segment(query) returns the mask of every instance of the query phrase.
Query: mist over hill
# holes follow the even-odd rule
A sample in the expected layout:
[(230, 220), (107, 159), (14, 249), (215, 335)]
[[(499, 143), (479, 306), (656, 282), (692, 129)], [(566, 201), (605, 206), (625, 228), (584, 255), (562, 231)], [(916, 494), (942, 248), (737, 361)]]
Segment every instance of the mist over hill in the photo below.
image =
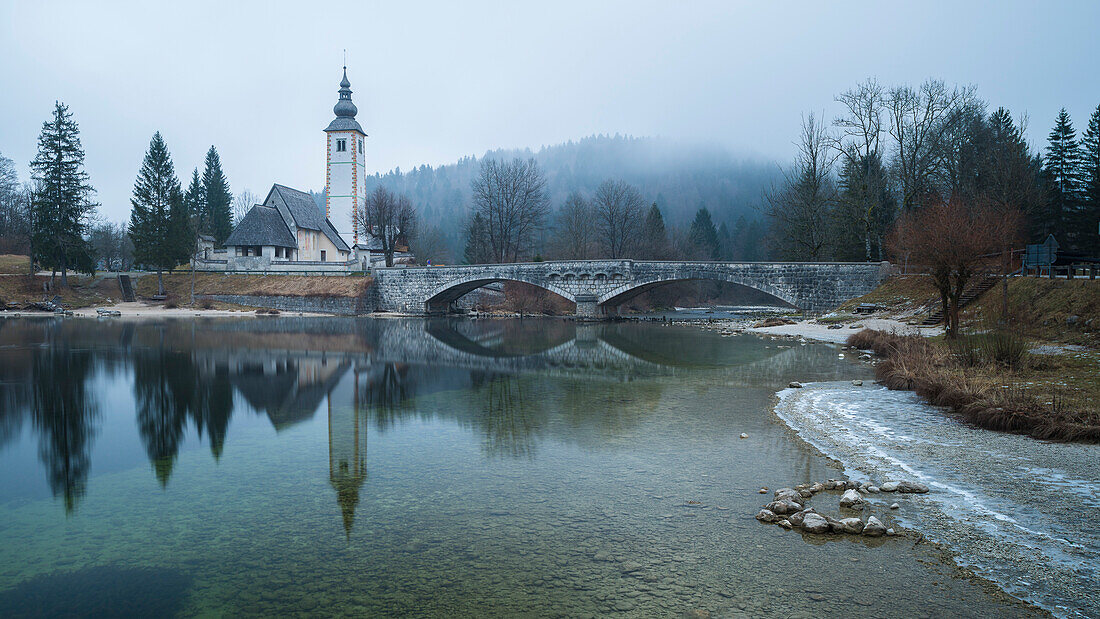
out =
[(460, 250), (463, 245), (461, 230), (466, 217), (471, 181), (477, 176), (482, 159), (534, 158), (547, 179), (552, 203), (555, 213), (570, 192), (577, 189), (588, 196), (606, 179), (623, 180), (636, 186), (647, 200), (660, 206), (668, 225), (687, 228), (699, 207), (704, 206), (710, 210), (716, 225), (727, 222), (731, 227), (739, 216), (754, 220), (761, 217), (758, 207), (762, 193), (780, 174), (773, 162), (740, 158), (722, 148), (659, 138), (598, 135), (542, 148), (537, 151), (500, 149), (488, 152), (482, 158), (466, 157), (455, 163), (433, 168), (426, 165), (407, 171), (397, 169), (367, 178), (367, 192), (381, 184), (394, 191), (407, 194), (417, 207), (422, 225), (440, 228), (453, 248)]

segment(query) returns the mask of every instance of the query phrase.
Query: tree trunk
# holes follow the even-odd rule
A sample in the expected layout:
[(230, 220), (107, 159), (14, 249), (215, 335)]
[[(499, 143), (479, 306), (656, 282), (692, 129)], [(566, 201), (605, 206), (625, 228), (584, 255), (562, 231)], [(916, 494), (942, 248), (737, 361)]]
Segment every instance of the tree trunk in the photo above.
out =
[(393, 250), (385, 250), (384, 252), (386, 267), (393, 267)]
[(158, 296), (164, 296), (165, 292), (164, 291), (164, 286), (163, 281), (162, 272), (160, 268), (157, 269), (158, 287)]

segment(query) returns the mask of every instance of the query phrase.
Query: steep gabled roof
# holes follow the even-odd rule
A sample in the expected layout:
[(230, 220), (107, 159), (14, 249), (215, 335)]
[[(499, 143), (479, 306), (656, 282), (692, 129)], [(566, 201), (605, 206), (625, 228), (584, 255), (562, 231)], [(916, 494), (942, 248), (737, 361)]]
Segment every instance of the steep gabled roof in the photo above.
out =
[(297, 242), (276, 208), (260, 205), (254, 205), (233, 231), (227, 239), (224, 245), (231, 246), (271, 246), (297, 248)]
[(272, 191), (278, 193), (287, 207), (295, 223), (299, 228), (320, 231), (341, 251), (350, 251), (348, 245), (339, 235), (328, 219), (323, 215), (310, 194), (274, 183)]

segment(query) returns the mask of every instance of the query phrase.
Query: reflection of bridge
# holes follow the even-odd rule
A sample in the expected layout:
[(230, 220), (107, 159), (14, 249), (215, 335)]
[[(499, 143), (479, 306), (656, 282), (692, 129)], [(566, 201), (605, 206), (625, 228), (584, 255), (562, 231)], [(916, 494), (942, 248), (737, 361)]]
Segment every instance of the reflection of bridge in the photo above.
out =
[(508, 281), (523, 282), (548, 290), (576, 303), (578, 316), (594, 317), (615, 313), (621, 304), (646, 291), (673, 282), (699, 280), (721, 281), (762, 291), (798, 308), (811, 311), (823, 311), (872, 290), (884, 277), (888, 263), (758, 263), (668, 262), (621, 260), (597, 260), (463, 266), (377, 269), (375, 273), (378, 309), (418, 314), (446, 313), (462, 295), (493, 282)]

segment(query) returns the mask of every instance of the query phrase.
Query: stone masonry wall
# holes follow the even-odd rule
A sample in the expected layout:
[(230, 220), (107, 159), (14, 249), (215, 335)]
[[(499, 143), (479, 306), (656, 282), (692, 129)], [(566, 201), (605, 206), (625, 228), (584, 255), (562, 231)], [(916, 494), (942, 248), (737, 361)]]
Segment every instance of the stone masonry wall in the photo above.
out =
[(246, 295), (211, 295), (212, 298), (218, 301), (259, 308), (277, 309), (281, 311), (319, 313), (342, 315), (358, 315), (370, 313), (375, 310), (373, 295), (367, 298), (348, 297), (292, 296)]

